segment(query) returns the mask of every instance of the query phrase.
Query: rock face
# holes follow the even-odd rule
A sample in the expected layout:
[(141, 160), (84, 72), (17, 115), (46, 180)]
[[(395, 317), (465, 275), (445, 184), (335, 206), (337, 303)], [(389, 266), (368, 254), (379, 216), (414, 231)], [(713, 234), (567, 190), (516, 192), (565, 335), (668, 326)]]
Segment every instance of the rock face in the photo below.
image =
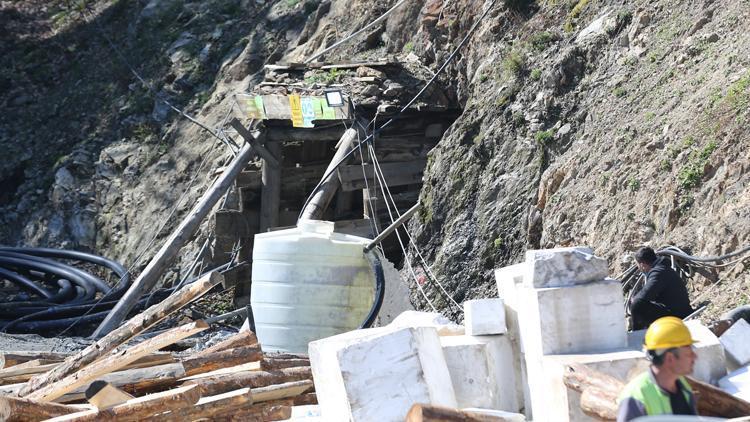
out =
[[(526, 250), (586, 244), (610, 263), (609, 273), (617, 274), (632, 262), (624, 258), (639, 246), (675, 244), (699, 255), (721, 255), (750, 243), (750, 140), (747, 129), (750, 99), (750, 34), (743, 23), (750, 19), (750, 3), (740, 0), (693, 2), (677, 9), (664, 0), (618, 3), (580, 1), (571, 9), (567, 2), (498, 2), (436, 83), (451, 91), (449, 100), (461, 103), (465, 109), (431, 154), (420, 199), (423, 206), (409, 226), (420, 252), (456, 301), (493, 295), (492, 269), (521, 261)], [(90, 25), (79, 24), (74, 15), (40, 1), (0, 3), (0, 52), (10, 67), (0, 73), (0, 142), (8, 159), (0, 163), (0, 242), (91, 249), (137, 266), (139, 255), (148, 256), (174, 223), (172, 208), (178, 217), (192, 203), (228, 151), (205, 132), (158, 104)], [(202, 2), (152, 0), (140, 6), (109, 5), (96, 16), (134, 67), (142, 71), (156, 93), (213, 127), (221, 122), (232, 105), (232, 94), (258, 82), (263, 63), (301, 61), (382, 15), (396, 2), (355, 0), (298, 1), (213, 0)], [(480, 1), (407, 1), (380, 25), (323, 57), (328, 61), (374, 60), (390, 54), (428, 75), (442, 65), (487, 5)], [(742, 295), (730, 293), (750, 280), (747, 265), (722, 270), (723, 288), (713, 292), (709, 316), (740, 304)], [(441, 290), (428, 284), (426, 295), (436, 307), (458, 320)], [(400, 88), (382, 82), (382, 90), (397, 96)], [(414, 294), (411, 301), (419, 308), (428, 307), (425, 299)], [(89, 156), (76, 162), (76, 150)], [(513, 11), (506, 4), (522, 5)]]

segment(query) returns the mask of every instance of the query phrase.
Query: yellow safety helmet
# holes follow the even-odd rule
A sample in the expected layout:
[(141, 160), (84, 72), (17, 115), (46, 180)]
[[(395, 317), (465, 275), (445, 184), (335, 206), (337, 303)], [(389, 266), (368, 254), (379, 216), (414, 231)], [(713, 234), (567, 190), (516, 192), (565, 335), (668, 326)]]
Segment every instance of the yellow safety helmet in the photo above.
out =
[(689, 330), (680, 318), (669, 316), (660, 318), (653, 322), (649, 327), (645, 336), (645, 345), (646, 350), (653, 350), (673, 348), (687, 346), (696, 343), (692, 338)]

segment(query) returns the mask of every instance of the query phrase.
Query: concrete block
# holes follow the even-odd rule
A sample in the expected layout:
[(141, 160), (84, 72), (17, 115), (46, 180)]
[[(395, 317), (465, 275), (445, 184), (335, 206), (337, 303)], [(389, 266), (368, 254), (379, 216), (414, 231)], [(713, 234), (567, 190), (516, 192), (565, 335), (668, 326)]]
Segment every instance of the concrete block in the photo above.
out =
[(719, 380), (718, 385), (721, 389), (736, 397), (750, 402), (750, 366), (744, 366), (730, 373)]
[(439, 313), (434, 312), (406, 311), (398, 315), (388, 326), (392, 328), (406, 328), (429, 327), (435, 328), (440, 336), (465, 335), (465, 330), (463, 326), (454, 323)]
[(401, 328), (384, 327), (372, 329), (354, 331), (309, 343), (309, 353), (316, 392), (323, 420), (330, 421), (402, 421), (412, 405), (419, 402), (452, 407), (457, 407), (455, 395), (437, 331), (433, 328)]
[(490, 335), (505, 334), (507, 330), (505, 319), (505, 312), (503, 300), (499, 298), (485, 299), (469, 300), (464, 303), (464, 321), (466, 334), (471, 336), (482, 335)]
[(576, 353), (620, 349), (627, 347), (627, 339), (622, 289), (619, 281), (608, 279), (603, 281), (567, 287), (546, 288), (542, 289), (527, 288), (517, 289), (522, 298), (522, 313), (519, 317), (519, 325), (522, 335), (521, 340), (525, 354), (539, 355)]
[(607, 277), (608, 273), (608, 265), (606, 260), (595, 256), (592, 249), (585, 247), (572, 247), (568, 248), (562, 248), (539, 250), (531, 250), (526, 252), (524, 282), (526, 286), (540, 288), (570, 286), (592, 282), (599, 281)]
[(522, 404), (517, 394), (516, 375), (517, 369), (514, 365), (514, 358), (509, 338), (505, 336), (466, 336), (440, 337), (446, 362), (450, 373), (459, 408), (474, 407), (500, 410), (514, 412), (518, 412)]
[(725, 332), (720, 336), (720, 342), (724, 348), (726, 353), (737, 365), (742, 366), (750, 363), (750, 325), (744, 319), (740, 318)]

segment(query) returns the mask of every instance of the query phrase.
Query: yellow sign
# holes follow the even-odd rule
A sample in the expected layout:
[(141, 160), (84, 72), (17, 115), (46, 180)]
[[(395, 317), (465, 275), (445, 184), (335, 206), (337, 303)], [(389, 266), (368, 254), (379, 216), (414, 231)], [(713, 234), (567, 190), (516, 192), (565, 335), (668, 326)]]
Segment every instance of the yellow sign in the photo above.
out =
[(299, 95), (293, 94), (288, 96), (290, 105), (291, 112), (292, 122), (293, 127), (304, 127), (305, 125), (304, 119), (302, 111), (301, 99)]

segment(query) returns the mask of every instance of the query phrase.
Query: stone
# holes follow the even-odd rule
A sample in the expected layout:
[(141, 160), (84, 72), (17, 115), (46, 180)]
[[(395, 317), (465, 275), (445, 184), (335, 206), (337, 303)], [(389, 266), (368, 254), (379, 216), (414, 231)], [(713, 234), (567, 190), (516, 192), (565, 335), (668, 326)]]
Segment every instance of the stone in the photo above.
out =
[(391, 98), (392, 97), (396, 97), (402, 94), (404, 90), (403, 86), (397, 83), (390, 83), (383, 93), (383, 96)]
[(356, 74), (359, 77), (374, 77), (380, 79), (385, 79), (386, 77), (385, 73), (379, 70), (369, 67), (365, 66), (357, 67)]
[(380, 91), (379, 87), (377, 85), (373, 84), (369, 84), (362, 90), (362, 94), (366, 96), (375, 96), (379, 95)]
[[(727, 362), (724, 353), (724, 349), (719, 340), (710, 329), (699, 321), (693, 320), (685, 322), (690, 332), (693, 339), (698, 342), (694, 346), (697, 358), (692, 376), (698, 380), (712, 384), (716, 384), (717, 380), (726, 375), (726, 366)], [(628, 347), (634, 349), (642, 349), (643, 347), (646, 329), (628, 333)]]
[(595, 256), (592, 249), (585, 247), (562, 248), (539, 250), (530, 250), (526, 252), (526, 271), (524, 275), (525, 286), (540, 288), (570, 286), (603, 280), (608, 274), (608, 265), (606, 260)]
[(727, 355), (739, 366), (743, 366), (750, 363), (750, 325), (744, 319), (740, 318), (725, 332), (720, 336), (720, 341)]
[(519, 289), (520, 312), (518, 316), (523, 350), (526, 354), (539, 355), (576, 353), (623, 348), (627, 346), (627, 338), (623, 295), (621, 285), (617, 280), (609, 279), (598, 282), (567, 287), (558, 287), (539, 289), (524, 287)]
[(430, 327), (435, 328), (440, 336), (463, 335), (465, 331), (464, 327), (456, 324), (437, 312), (405, 311), (398, 315), (388, 326), (392, 328), (407, 328)]
[(522, 305), (520, 302), (519, 291), (522, 287), (525, 264), (522, 263), (504, 267), (495, 270), (495, 277), (500, 298), (504, 300), (504, 306), (507, 332), (506, 336), (511, 341), (514, 363), (516, 370), (515, 376), (517, 389), (517, 396), (523, 399), (522, 404), (527, 418), (531, 418), (531, 406), (525, 362), (518, 319), (518, 314)]
[(517, 396), (517, 392), (513, 354), (510, 341), (507, 336), (465, 336), (440, 337), (441, 344), (455, 392), (458, 408), (475, 407), (517, 412), (522, 405), (522, 398)]
[(485, 299), (469, 300), (464, 303), (464, 321), (466, 334), (472, 336), (505, 334), (507, 331), (504, 306), (502, 299), (496, 298), (491, 299)]
[(450, 376), (438, 335), (434, 328), (403, 328), (383, 327), (349, 332), (309, 343), (309, 356), (322, 418), (329, 421), (402, 421), (413, 404), (419, 402), (456, 408), (457, 404)]
[(736, 397), (746, 401), (750, 401), (750, 366), (744, 366), (730, 373), (719, 380), (718, 385), (724, 391)]

